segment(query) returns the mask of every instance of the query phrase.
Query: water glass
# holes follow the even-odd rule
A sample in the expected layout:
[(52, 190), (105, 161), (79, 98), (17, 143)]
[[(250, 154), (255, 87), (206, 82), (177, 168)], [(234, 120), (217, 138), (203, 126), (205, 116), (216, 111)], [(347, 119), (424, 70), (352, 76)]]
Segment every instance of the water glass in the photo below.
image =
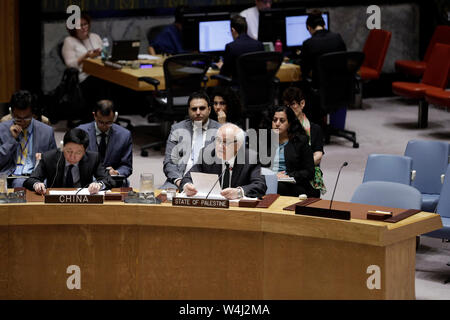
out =
[(153, 193), (154, 193), (154, 175), (151, 173), (142, 173), (140, 176), (140, 185), (139, 192), (144, 194)]
[(0, 193), (2, 193), (6, 194), (7, 192), (7, 174), (0, 174)]
[(174, 188), (168, 188), (166, 192), (167, 199), (168, 201), (172, 201), (173, 198), (176, 197), (176, 191), (178, 191)]

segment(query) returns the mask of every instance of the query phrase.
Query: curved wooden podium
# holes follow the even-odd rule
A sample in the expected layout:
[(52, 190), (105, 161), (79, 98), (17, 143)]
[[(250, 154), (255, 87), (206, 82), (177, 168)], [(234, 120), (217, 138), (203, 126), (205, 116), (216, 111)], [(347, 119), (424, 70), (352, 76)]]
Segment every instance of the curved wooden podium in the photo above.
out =
[[(348, 221), (295, 215), (282, 209), (299, 201), (295, 198), (281, 197), (268, 209), (239, 208), (221, 209), (173, 207), (169, 204), (157, 205), (129, 204), (110, 202), (100, 205), (63, 205), (36, 203), (0, 205), (0, 299), (415, 299), (415, 236), (442, 227), (440, 215), (422, 212), (394, 224), (358, 219), (359, 215), (375, 207), (338, 202), (334, 202), (336, 209), (346, 208), (352, 210), (352, 219)], [(69, 266), (79, 266), (81, 288), (70, 290), (67, 285), (68, 279), (72, 274), (66, 272)], [(379, 274), (373, 274), (369, 266), (379, 266)], [(380, 288), (372, 288), (378, 279)], [(321, 200), (323, 206), (329, 202)]]

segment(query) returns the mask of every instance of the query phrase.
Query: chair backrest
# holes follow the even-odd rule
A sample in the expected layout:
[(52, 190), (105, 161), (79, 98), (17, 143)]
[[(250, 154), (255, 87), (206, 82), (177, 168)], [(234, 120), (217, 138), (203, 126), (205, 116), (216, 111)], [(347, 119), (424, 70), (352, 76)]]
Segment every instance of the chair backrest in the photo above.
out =
[(351, 201), (353, 203), (358, 203), (391, 207), (395, 208), (412, 209), (421, 209), (421, 201), (422, 197), (420, 192), (414, 187), (404, 184), (392, 182), (380, 181), (369, 181), (358, 186), (353, 195)]
[(267, 188), (266, 193), (267, 194), (277, 194), (278, 180), (277, 175), (275, 174), (267, 174), (265, 175), (264, 175)]
[(362, 65), (376, 70), (378, 74), (380, 74), (383, 66), (389, 45), (391, 37), (391, 32), (385, 30), (377, 29), (372, 29), (369, 33), (364, 46), (363, 51), (365, 55), (364, 61)]
[(440, 197), (436, 208), (436, 212), (442, 216), (450, 218), (450, 164), (447, 168), (445, 175), (444, 182), (442, 186)]
[(450, 45), (446, 45), (441, 43), (436, 43), (432, 51), (431, 56), (428, 62), (422, 79), (422, 83), (433, 86), (441, 88), (445, 88), (447, 84), (447, 80), (449, 72), (450, 64)]
[(238, 82), (241, 101), (245, 112), (250, 112), (261, 111), (273, 105), (275, 97), (275, 87), (273, 81), (281, 65), (283, 57), (280, 52), (252, 52), (241, 55), (237, 60), (237, 64)]
[(364, 52), (351, 52), (341, 51), (325, 54), (319, 57), (318, 62), (318, 83), (321, 108), (328, 113), (331, 113), (341, 108), (349, 106), (354, 100), (356, 81), (356, 73), (359, 69), (364, 59)]
[(412, 158), (412, 166), (413, 170), (416, 170), (416, 176), (412, 184), (412, 185), (423, 193), (432, 194), (440, 194), (442, 188), (441, 175), (445, 173), (448, 165), (449, 149), (449, 145), (447, 142), (426, 140), (412, 140), (407, 143), (404, 155)]
[(410, 185), (411, 181), (412, 165), (412, 158), (407, 156), (383, 154), (369, 154), (364, 173), (363, 183), (369, 181), (384, 181), (401, 183)]
[[(167, 91), (167, 101), (168, 109), (172, 109), (177, 106), (174, 103), (174, 99), (178, 97), (184, 97), (189, 96), (191, 93), (202, 90), (202, 82), (209, 67), (211, 60), (210, 56), (203, 54), (180, 54), (169, 57), (165, 60), (163, 65), (166, 89)], [(186, 105), (184, 104), (179, 108), (183, 108), (186, 112)]]
[(436, 27), (436, 28), (430, 41), (428, 46), (423, 61), (428, 62), (430, 58), (435, 44), (437, 43), (450, 44), (450, 26), (442, 25), (440, 25)]

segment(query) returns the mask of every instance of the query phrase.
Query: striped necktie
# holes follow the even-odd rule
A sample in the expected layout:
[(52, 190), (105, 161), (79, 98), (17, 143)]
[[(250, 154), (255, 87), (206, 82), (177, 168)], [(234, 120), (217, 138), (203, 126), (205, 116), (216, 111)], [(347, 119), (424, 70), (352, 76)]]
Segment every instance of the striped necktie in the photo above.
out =
[(21, 147), (20, 153), (18, 157), (17, 164), (21, 164), (24, 165), (27, 158), (27, 153), (28, 137), (28, 133), (27, 129), (22, 130), (23, 136), (20, 143), (20, 149)]

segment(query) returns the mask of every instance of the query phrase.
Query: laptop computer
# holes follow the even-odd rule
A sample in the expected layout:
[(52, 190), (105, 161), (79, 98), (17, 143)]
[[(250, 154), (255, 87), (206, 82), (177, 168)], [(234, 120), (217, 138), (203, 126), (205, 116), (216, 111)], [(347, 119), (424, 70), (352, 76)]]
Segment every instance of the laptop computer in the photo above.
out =
[(121, 40), (119, 41), (113, 41), (111, 59), (109, 60), (116, 61), (124, 60), (126, 61), (137, 60), (140, 48), (140, 40)]

